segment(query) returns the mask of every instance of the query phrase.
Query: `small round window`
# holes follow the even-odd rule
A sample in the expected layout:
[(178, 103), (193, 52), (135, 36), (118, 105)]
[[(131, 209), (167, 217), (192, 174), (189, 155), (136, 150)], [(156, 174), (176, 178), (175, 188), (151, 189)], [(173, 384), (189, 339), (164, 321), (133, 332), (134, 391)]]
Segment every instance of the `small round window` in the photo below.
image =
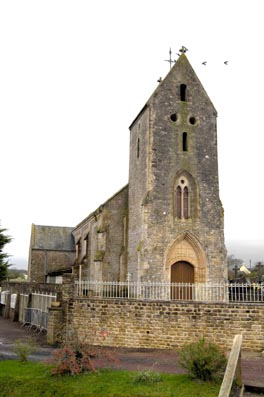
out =
[(194, 116), (190, 116), (189, 118), (189, 122), (191, 125), (195, 125), (197, 120), (196, 119)]
[(176, 121), (177, 123), (178, 118), (176, 113), (174, 113), (170, 115), (170, 120), (175, 123)]

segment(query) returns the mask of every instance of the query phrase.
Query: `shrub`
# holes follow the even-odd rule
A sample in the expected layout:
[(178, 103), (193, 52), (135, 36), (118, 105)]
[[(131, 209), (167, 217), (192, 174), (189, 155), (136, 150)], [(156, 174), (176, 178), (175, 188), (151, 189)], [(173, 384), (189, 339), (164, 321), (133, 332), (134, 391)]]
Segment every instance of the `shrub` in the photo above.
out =
[(150, 370), (144, 370), (135, 375), (135, 376), (133, 379), (133, 383), (146, 384), (153, 384), (161, 381), (161, 377), (160, 374), (154, 371)]
[(35, 350), (36, 352), (36, 344), (32, 341), (26, 342), (22, 342), (19, 338), (17, 341), (16, 339), (13, 349), (14, 353), (18, 356), (18, 360), (23, 363), (27, 362), (30, 354), (32, 354)]
[(216, 380), (223, 376), (224, 371), (226, 363), (226, 358), (221, 352), (217, 345), (211, 343), (207, 343), (203, 337), (196, 342), (189, 344), (185, 345), (179, 352), (179, 364), (185, 369), (191, 377), (200, 379), (205, 381), (210, 380)]
[[(91, 371), (95, 371), (94, 359), (98, 359), (102, 358), (106, 362), (118, 362), (118, 359), (114, 351), (110, 351), (99, 347), (90, 345), (85, 342), (86, 338), (85, 335), (83, 341), (80, 340), (75, 330), (74, 329), (64, 346), (58, 349), (53, 353), (53, 357), (49, 361), (49, 363), (52, 364), (52, 374), (57, 375), (69, 374), (72, 375), (77, 375), (81, 373)], [(99, 334), (103, 341), (108, 335), (107, 331), (102, 330)]]
[(53, 354), (53, 358), (50, 360), (53, 366), (51, 371), (53, 375), (61, 375), (65, 374), (76, 375), (86, 371), (96, 371), (92, 362), (92, 355), (87, 351), (82, 350), (82, 352), (74, 350), (71, 346), (65, 346), (57, 350)]

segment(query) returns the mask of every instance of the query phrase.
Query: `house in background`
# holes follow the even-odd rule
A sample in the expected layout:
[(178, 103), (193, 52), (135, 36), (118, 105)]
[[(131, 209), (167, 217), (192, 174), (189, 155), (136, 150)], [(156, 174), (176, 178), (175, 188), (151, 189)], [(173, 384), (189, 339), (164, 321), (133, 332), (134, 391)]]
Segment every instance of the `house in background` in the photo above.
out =
[(42, 283), (50, 282), (51, 283), (61, 283), (61, 274), (72, 272), (72, 267), (75, 260), (75, 246), (74, 239), (72, 234), (73, 228), (36, 225), (33, 224), (31, 230), (28, 271), (29, 281), (33, 282)]
[(161, 81), (156, 89), (130, 126), (129, 184), (114, 195), (74, 228), (65, 228), (33, 225), (29, 259), (29, 276), (31, 281), (45, 280), (51, 281), (65, 271), (72, 271), (78, 278), (102, 281), (125, 281), (129, 274), (131, 281), (176, 282), (217, 282), (227, 280), (226, 250), (224, 240), (224, 227), (223, 210), (219, 195), (216, 116), (217, 112), (186, 57), (184, 50), (166, 77)]

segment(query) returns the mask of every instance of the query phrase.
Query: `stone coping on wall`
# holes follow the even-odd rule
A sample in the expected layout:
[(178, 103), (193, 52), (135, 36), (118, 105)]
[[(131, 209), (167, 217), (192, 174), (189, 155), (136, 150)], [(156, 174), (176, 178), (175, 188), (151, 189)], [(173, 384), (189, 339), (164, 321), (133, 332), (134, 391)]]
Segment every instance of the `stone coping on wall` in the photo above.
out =
[(57, 292), (55, 293), (61, 292), (62, 288), (62, 284), (44, 283), (24, 282), (6, 281), (2, 281), (0, 284), (2, 291), (6, 290), (11, 292), (9, 293), (31, 293), (36, 291), (41, 292)]

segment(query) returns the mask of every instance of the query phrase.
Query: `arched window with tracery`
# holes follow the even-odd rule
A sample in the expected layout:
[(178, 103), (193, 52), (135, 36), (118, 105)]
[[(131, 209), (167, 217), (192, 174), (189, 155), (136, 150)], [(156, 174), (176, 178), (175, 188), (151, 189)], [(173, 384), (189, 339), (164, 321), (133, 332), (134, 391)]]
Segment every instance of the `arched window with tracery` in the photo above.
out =
[(176, 208), (176, 217), (179, 219), (188, 219), (190, 216), (190, 193), (187, 179), (185, 178), (180, 178), (176, 187), (176, 198), (175, 202)]

